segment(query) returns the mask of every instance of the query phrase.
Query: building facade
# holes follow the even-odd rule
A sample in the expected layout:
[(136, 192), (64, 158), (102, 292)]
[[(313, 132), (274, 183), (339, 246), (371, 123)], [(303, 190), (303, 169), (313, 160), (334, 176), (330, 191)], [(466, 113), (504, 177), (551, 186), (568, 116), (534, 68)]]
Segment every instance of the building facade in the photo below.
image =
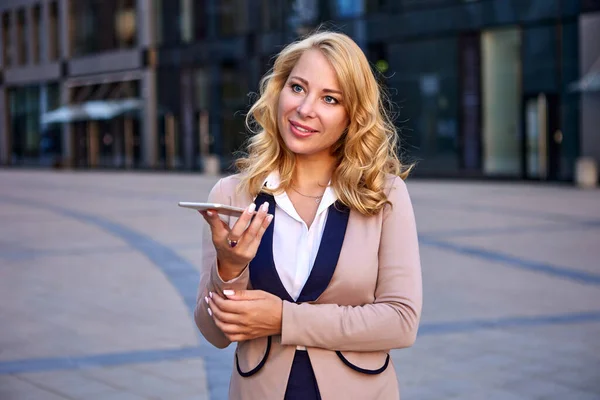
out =
[(600, 0), (52, 0), (5, 0), (0, 3), (0, 165), (61, 165), (77, 168), (148, 168), (210, 171), (227, 170), (245, 140), (244, 116), (273, 57), (284, 45), (323, 22), (351, 35), (361, 46), (387, 86), (396, 109), (405, 160), (417, 162), (416, 175), (555, 180), (573, 180), (576, 159), (585, 155), (600, 162), (600, 60)]

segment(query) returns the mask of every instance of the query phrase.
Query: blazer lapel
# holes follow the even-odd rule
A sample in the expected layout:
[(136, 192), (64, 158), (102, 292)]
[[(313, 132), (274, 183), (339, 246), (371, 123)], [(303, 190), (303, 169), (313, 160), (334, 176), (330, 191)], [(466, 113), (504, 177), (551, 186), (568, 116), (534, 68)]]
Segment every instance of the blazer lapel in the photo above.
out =
[(255, 201), (255, 203), (259, 208), (265, 201), (269, 202), (269, 213), (273, 216), (273, 220), (265, 231), (255, 257), (251, 262), (249, 266), (250, 270), (250, 279), (253, 289), (263, 290), (290, 302), (295, 302), (283, 285), (275, 267), (273, 256), (273, 236), (275, 221), (275, 200), (273, 196), (265, 193), (260, 192)]
[(350, 209), (338, 201), (329, 207), (327, 219), (316, 259), (308, 279), (297, 301), (299, 303), (304, 302), (315, 301), (325, 290), (329, 284), (335, 271), (338, 262), (346, 231), (350, 213)]
[(341, 251), (350, 214), (350, 210), (338, 201), (329, 207), (327, 219), (316, 259), (308, 279), (302, 290), (298, 300), (294, 301), (285, 288), (277, 272), (273, 257), (273, 237), (275, 216), (275, 200), (273, 196), (265, 193), (259, 193), (255, 201), (258, 207), (265, 202), (269, 202), (269, 213), (273, 215), (273, 220), (264, 234), (255, 257), (250, 264), (250, 279), (253, 289), (263, 290), (273, 294), (286, 301), (299, 303), (303, 302), (314, 301), (322, 294), (329, 284), (335, 271)]

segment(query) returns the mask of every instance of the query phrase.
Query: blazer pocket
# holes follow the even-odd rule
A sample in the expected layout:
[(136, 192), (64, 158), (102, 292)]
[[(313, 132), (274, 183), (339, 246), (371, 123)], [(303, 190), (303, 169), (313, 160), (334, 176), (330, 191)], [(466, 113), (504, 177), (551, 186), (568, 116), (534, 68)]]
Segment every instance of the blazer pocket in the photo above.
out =
[(272, 337), (269, 336), (242, 342), (238, 342), (235, 354), (236, 369), (241, 377), (249, 377), (257, 373), (265, 364), (270, 353)]
[(336, 351), (337, 355), (344, 364), (350, 368), (360, 373), (371, 375), (375, 375), (380, 374), (386, 370), (390, 361), (390, 357), (389, 353), (384, 351), (374, 352), (360, 352), (344, 351), (343, 353), (340, 351)]

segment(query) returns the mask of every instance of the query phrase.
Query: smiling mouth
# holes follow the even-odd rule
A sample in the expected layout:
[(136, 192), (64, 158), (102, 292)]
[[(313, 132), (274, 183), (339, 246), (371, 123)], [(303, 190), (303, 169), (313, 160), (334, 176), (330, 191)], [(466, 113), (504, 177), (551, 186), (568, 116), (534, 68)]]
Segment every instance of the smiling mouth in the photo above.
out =
[(319, 131), (311, 129), (310, 128), (299, 124), (290, 120), (290, 123), (294, 128), (303, 133), (314, 133)]

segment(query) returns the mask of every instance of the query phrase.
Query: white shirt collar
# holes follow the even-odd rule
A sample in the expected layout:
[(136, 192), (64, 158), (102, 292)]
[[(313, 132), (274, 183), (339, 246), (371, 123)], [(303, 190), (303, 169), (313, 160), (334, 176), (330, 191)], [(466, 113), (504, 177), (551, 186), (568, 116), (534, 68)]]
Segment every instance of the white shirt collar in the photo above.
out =
[[(317, 214), (318, 215), (338, 200), (337, 196), (331, 185), (331, 180), (327, 186), (318, 207)], [(283, 192), (274, 196), (278, 206), (282, 208), (288, 214), (296, 219), (301, 220), (291, 202), (286, 192)], [(277, 188), (281, 181), (279, 171), (275, 170), (268, 175), (263, 184), (269, 189), (273, 190)]]

